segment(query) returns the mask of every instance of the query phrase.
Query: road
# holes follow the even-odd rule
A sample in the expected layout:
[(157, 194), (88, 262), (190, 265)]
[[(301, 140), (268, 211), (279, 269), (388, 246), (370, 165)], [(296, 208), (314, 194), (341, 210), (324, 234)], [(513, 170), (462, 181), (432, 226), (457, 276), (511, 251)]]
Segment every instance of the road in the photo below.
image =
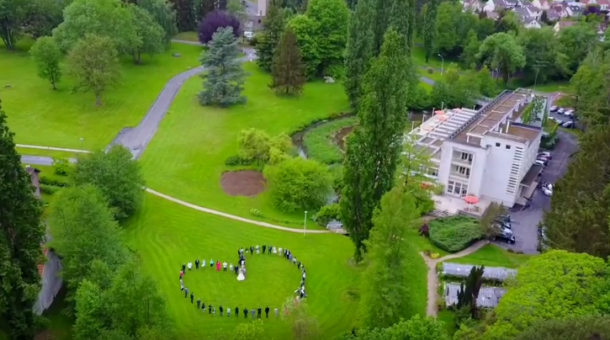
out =
[[(517, 242), (513, 245), (499, 244), (504, 247), (523, 252), (527, 254), (536, 254), (538, 242), (538, 224), (543, 218), (544, 212), (550, 209), (551, 198), (546, 196), (537, 188), (532, 197), (531, 206), (526, 209), (511, 212), (511, 217), (515, 222), (511, 225)], [(556, 183), (566, 172), (572, 155), (578, 150), (578, 139), (573, 135), (564, 131), (558, 130), (559, 141), (552, 153), (552, 158), (542, 174), (541, 182)]]

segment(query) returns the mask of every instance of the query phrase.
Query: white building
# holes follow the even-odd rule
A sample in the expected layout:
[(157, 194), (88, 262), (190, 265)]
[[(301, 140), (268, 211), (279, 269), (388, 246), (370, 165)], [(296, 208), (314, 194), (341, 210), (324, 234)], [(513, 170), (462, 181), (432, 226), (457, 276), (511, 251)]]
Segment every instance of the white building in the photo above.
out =
[(257, 3), (258, 16), (262, 17), (266, 16), (266, 13), (268, 5), (268, 0), (258, 0)]
[(542, 128), (521, 124), (521, 116), (527, 104), (532, 101), (533, 95), (528, 89), (504, 92), (490, 103), (478, 111), (467, 109), (458, 109), (439, 111), (419, 127), (411, 132), (417, 139), (417, 148), (429, 154), (435, 167), (428, 169), (428, 175), (435, 178), (437, 182), (443, 184), (446, 196), (455, 197), (459, 202), (465, 195), (473, 195), (482, 201), (501, 203), (510, 208), (516, 203), (524, 204), (524, 197), (529, 197), (535, 188), (535, 183), (542, 168), (534, 164), (540, 144)]

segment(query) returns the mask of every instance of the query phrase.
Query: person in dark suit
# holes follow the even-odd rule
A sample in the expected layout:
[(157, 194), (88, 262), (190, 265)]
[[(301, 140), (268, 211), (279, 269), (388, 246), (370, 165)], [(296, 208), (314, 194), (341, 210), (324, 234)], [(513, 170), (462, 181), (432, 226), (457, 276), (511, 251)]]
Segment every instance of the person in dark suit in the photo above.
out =
[(239, 307), (235, 307), (235, 316), (238, 317), (239, 317)]
[(195, 264), (196, 269), (200, 268), (199, 267), (200, 262), (199, 259), (196, 259)]
[(219, 308), (220, 315), (222, 318), (223, 314), (223, 309), (222, 304)]
[(209, 305), (208, 308), (209, 314), (213, 313), (212, 312), (212, 305)]
[(194, 295), (191, 291), (190, 298), (192, 305), (194, 301)]
[(266, 245), (263, 245), (262, 248), (262, 253), (265, 254), (266, 249)]
[(252, 246), (250, 246), (250, 253), (253, 254), (254, 254), (254, 247)]
[(199, 309), (201, 305), (201, 301), (198, 297), (197, 304), (197, 309)]
[(267, 307), (265, 309), (266, 318), (268, 318), (270, 309), (267, 305)]
[(261, 319), (259, 318), (261, 318), (262, 310), (260, 306), (259, 306), (257, 310), (257, 318)]
[(184, 292), (185, 292), (185, 296), (183, 297), (187, 298), (188, 296), (188, 288), (185, 287)]
[(244, 310), (244, 316), (247, 320), (248, 314), (248, 310), (246, 307)]
[(204, 314), (205, 312), (206, 306), (204, 302), (202, 304), (202, 310)]

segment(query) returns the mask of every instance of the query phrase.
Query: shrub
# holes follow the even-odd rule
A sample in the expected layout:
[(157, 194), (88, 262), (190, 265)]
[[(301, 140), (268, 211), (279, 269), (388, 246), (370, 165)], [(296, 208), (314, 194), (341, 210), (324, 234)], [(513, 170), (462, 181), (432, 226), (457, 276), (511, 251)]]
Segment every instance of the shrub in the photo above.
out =
[(252, 162), (246, 159), (241, 158), (239, 155), (232, 155), (234, 156), (229, 156), (225, 161), (225, 165), (230, 166), (248, 165), (252, 164)]
[(315, 211), (325, 204), (332, 190), (332, 182), (327, 167), (317, 162), (300, 158), (293, 158), (272, 166), (266, 166), (264, 170), (264, 174), (270, 188), (271, 197), (275, 205), (281, 210), (288, 212), (293, 212), (301, 210)]
[(43, 194), (52, 195), (58, 191), (61, 190), (61, 187), (57, 186), (42, 184), (40, 186), (41, 191)]
[(420, 227), (419, 232), (420, 236), (425, 236), (423, 237), (429, 238), (429, 225), (426, 223), (425, 223)]
[(72, 166), (68, 159), (64, 158), (54, 158), (53, 161), (54, 173), (58, 175), (64, 176), (68, 175), (72, 167)]
[(50, 178), (45, 176), (41, 176), (39, 179), (39, 183), (42, 185), (48, 186), (63, 187), (69, 187), (70, 185), (67, 181), (57, 180), (59, 179)]
[(430, 67), (429, 67), (426, 69), (427, 73), (432, 74), (434, 73), (434, 69)]
[(262, 213), (259, 209), (253, 208), (250, 210), (250, 214), (256, 217), (262, 217)]
[(325, 227), (330, 221), (334, 220), (338, 220), (340, 215), (340, 208), (338, 203), (334, 203), (329, 205), (323, 206), (315, 216), (314, 214), (314, 220), (321, 226)]
[(450, 252), (457, 252), (466, 248), (474, 242), (482, 238), (483, 237), (483, 233), (478, 221), (472, 218), (461, 216), (453, 216), (451, 217), (437, 219), (430, 222), (429, 227), (430, 240), (435, 245), (441, 249)]

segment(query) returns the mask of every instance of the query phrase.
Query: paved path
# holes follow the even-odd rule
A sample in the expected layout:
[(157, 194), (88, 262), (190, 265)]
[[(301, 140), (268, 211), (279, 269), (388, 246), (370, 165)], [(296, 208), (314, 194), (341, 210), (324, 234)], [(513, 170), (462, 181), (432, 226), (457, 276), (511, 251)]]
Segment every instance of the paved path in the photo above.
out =
[(78, 153), (91, 153), (91, 151), (86, 150), (74, 149), (60, 148), (43, 146), (27, 145), (20, 144), (16, 144), (17, 147), (23, 148), (38, 149), (45, 150), (60, 151)]
[(421, 253), (420, 254), (423, 258), (428, 268), (427, 281), (427, 316), (432, 317), (437, 317), (437, 303), (439, 280), (436, 270), (437, 264), (449, 260), (463, 257), (473, 253), (490, 243), (486, 241), (480, 241), (457, 253), (448, 255), (437, 259), (432, 259)]
[[(28, 165), (53, 166), (53, 158), (44, 156), (32, 156), (22, 155), (21, 158), (21, 162)], [(69, 158), (70, 163), (76, 163), (77, 160), (73, 158)]]
[(198, 206), (164, 194), (158, 192), (148, 188), (145, 188), (146, 192), (173, 202), (189, 208), (197, 210), (202, 212), (211, 214), (246, 223), (257, 225), (262, 227), (275, 229), (290, 232), (297, 233), (320, 234), (326, 234), (331, 232), (327, 230), (306, 230), (290, 228), (280, 226), (258, 221), (248, 219), (233, 215), (210, 209)]

